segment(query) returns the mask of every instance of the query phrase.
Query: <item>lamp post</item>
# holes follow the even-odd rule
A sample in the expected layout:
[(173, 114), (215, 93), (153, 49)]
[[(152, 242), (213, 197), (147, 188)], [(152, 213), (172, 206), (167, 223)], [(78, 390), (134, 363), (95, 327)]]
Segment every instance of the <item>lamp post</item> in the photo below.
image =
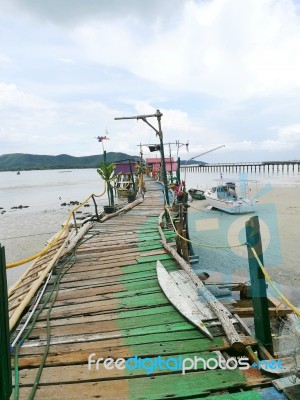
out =
[[(166, 165), (164, 153), (163, 136), (161, 125), (161, 118), (163, 114), (158, 109), (155, 114), (145, 115), (141, 115), (129, 117), (122, 117), (114, 118), (115, 120), (132, 119), (137, 119), (137, 120), (141, 119), (155, 131), (157, 136), (159, 137), (160, 143), (161, 160), (163, 172), (163, 180), (165, 192), (166, 202), (168, 206), (169, 204), (169, 197), (168, 186), (166, 169)], [(147, 119), (147, 118), (151, 118), (149, 117), (156, 117), (158, 122), (158, 129), (155, 128)]]

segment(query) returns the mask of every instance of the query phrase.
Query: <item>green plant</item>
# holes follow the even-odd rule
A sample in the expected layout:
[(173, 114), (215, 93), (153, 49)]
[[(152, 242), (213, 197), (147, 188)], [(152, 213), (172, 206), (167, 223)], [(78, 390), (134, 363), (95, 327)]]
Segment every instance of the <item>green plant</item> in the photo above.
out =
[(113, 188), (111, 184), (115, 177), (114, 168), (115, 170), (116, 165), (112, 163), (109, 164), (101, 163), (97, 171), (100, 176), (105, 182), (107, 186), (107, 192), (108, 196), (109, 206), (114, 206), (114, 199)]
[(144, 174), (146, 172), (146, 168), (145, 166), (141, 164), (137, 164), (135, 167), (135, 170), (136, 174)]

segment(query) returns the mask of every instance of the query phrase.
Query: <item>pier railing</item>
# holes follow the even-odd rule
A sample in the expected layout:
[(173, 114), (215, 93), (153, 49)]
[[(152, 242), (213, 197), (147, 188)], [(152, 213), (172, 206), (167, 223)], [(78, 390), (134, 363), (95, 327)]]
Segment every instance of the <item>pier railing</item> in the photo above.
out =
[(182, 165), (180, 169), (190, 172), (273, 172), (271, 173), (284, 171), (289, 172), (300, 172), (300, 160), (295, 160), (293, 161), (274, 161), (252, 162), (221, 163), (215, 163), (199, 165)]

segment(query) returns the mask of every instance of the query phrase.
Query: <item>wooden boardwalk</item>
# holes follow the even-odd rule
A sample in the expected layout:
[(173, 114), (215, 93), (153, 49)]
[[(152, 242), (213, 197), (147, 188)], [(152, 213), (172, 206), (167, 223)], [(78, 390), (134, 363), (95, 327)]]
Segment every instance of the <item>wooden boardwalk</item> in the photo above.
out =
[[(149, 375), (149, 369), (132, 369), (105, 368), (101, 360), (97, 370), (94, 362), (88, 369), (89, 355), (94, 353), (93, 360), (110, 357), (114, 359), (131, 357), (152, 358), (160, 357), (164, 362), (170, 358), (189, 357), (215, 358), (219, 355), (211, 351), (229, 351), (229, 344), (221, 326), (215, 321), (206, 322), (215, 340), (210, 340), (192, 325), (171, 305), (158, 285), (156, 273), (156, 263), (159, 259), (169, 272), (179, 269), (177, 263), (163, 248), (157, 228), (157, 219), (163, 208), (162, 193), (157, 183), (149, 180), (144, 201), (129, 212), (102, 223), (95, 223), (70, 259), (59, 264), (44, 296), (51, 295), (49, 302), (40, 314), (28, 339), (21, 348), (18, 360), (20, 388), (19, 399), (28, 399), (35, 381), (47, 347), (47, 336), (50, 344), (34, 399), (99, 399), (106, 400), (119, 399), (194, 399), (213, 396), (213, 400), (240, 399), (284, 398), (271, 396), (274, 389), (269, 387), (262, 389), (258, 387), (268, 385), (271, 379), (253, 368), (244, 371), (223, 369), (203, 370), (200, 363), (199, 368), (182, 375), (181, 370), (174, 367), (175, 361), (169, 369), (157, 368)], [(174, 232), (164, 231), (170, 243), (174, 242)], [(59, 275), (59, 284), (54, 283)], [(250, 337), (249, 342), (256, 343)]]

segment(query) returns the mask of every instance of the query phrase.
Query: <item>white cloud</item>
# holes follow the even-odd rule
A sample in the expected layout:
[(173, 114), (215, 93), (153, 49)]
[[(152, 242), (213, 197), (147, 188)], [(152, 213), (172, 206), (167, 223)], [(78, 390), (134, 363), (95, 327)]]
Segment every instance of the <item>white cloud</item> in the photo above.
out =
[(89, 149), (89, 154), (92, 154), (95, 147), (96, 140), (94, 137), (104, 131), (107, 124), (111, 122), (117, 111), (98, 101), (75, 101), (66, 103), (52, 102), (43, 99), (32, 94), (20, 90), (14, 85), (8, 85), (4, 83), (0, 83), (0, 117), (2, 122), (0, 130), (1, 144), (1, 150), (7, 152), (11, 145), (15, 146), (14, 152), (25, 152), (27, 148), (31, 149), (27, 152), (32, 152), (36, 153), (40, 152), (45, 153), (45, 148), (49, 153), (53, 154), (53, 150), (49, 145), (55, 147), (60, 148), (62, 153), (61, 145), (64, 145), (64, 152), (69, 152), (74, 153), (74, 148), (78, 147), (78, 156)]
[(104, 143), (108, 151), (121, 150), (137, 155), (137, 144), (158, 141), (154, 131), (142, 121), (113, 121), (116, 116), (155, 113), (157, 107), (163, 112), (162, 125), (165, 141), (190, 142), (190, 157), (226, 143), (226, 149), (217, 155), (226, 153), (233, 158), (245, 151), (253, 158), (259, 157), (259, 151), (276, 155), (284, 151), (294, 154), (299, 148), (298, 134), (299, 130), (298, 119), (300, 84), (300, 16), (296, 0), (185, 0), (143, 1), (137, 0), (100, 2), (72, 0), (44, 2), (13, 0), (6, 2), (0, 0), (0, 19), (3, 42), (0, 57), (1, 76), (3, 81), (0, 85), (1, 151), (14, 152), (29, 148), (34, 152), (92, 154), (98, 147), (93, 138), (108, 128), (111, 140)]
[(300, 85), (300, 20), (295, 3), (291, 0), (251, 0), (244, 2), (237, 0), (215, 0), (207, 2), (186, 1), (183, 8), (171, 24), (164, 25), (157, 22), (149, 25), (143, 24), (141, 20), (131, 16), (107, 21), (95, 21), (83, 24), (75, 30), (74, 37), (91, 60), (108, 65), (122, 67), (142, 77), (174, 90), (202, 92), (213, 96), (240, 99), (292, 90)]
[(292, 146), (296, 144), (300, 145), (300, 123), (296, 123), (298, 124), (294, 124), (279, 128), (278, 132), (278, 136), (281, 141), (288, 143)]
[(12, 59), (11, 61), (11, 58), (6, 55), (2, 53), (0, 53), (0, 66), (1, 64), (4, 65), (11, 63)]

